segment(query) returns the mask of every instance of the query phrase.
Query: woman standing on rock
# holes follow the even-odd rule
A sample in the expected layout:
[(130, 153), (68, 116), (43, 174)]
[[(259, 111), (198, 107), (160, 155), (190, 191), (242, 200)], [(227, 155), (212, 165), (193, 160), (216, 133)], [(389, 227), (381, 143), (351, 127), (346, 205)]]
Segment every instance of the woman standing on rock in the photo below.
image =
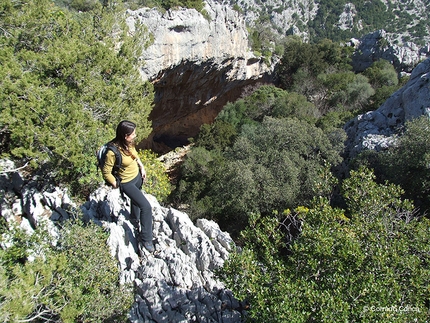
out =
[[(150, 253), (154, 252), (154, 246), (152, 240), (152, 209), (150, 204), (141, 190), (144, 181), (146, 177), (146, 173), (143, 165), (139, 158), (135, 148), (136, 128), (136, 124), (130, 121), (121, 121), (118, 125), (116, 131), (116, 136), (112, 142), (120, 151), (122, 158), (121, 167), (119, 173), (120, 180), (119, 187), (131, 200), (131, 219), (137, 230), (139, 230), (138, 240)], [(104, 179), (111, 184), (114, 188), (118, 187), (115, 177), (111, 174), (115, 163), (115, 155), (110, 149), (106, 155), (105, 163), (102, 171)]]

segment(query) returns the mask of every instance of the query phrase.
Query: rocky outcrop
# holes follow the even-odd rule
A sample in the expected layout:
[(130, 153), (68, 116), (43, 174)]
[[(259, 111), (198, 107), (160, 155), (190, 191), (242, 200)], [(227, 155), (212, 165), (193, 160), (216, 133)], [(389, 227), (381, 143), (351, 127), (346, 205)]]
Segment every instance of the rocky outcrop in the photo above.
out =
[[(274, 33), (276, 38), (281, 39), (287, 35), (297, 35), (307, 41), (310, 34), (315, 34), (315, 28), (333, 31), (349, 31), (357, 38), (361, 37), (363, 28), (379, 28), (381, 20), (375, 21), (374, 18), (384, 19), (392, 33), (390, 37), (401, 46), (406, 39), (416, 43), (428, 43), (430, 38), (426, 30), (428, 23), (429, 2), (424, 0), (416, 0), (410, 1), (396, 0), (377, 2), (369, 2), (363, 6), (363, 2), (353, 0), (340, 4), (335, 5), (331, 3), (312, 0), (297, 0), (293, 1), (275, 0), (260, 1), (256, 0), (243, 0), (230, 2), (239, 8), (247, 23), (258, 30), (269, 29)], [(369, 17), (369, 13), (376, 9), (381, 14)]]
[(222, 265), (234, 244), (228, 233), (221, 231), (216, 222), (200, 219), (195, 226), (186, 213), (170, 208), (162, 207), (153, 196), (147, 195), (152, 206), (154, 221), (153, 232), (155, 240), (155, 252), (151, 255), (148, 251), (139, 256), (136, 236), (129, 217), (129, 199), (121, 197), (119, 191), (104, 186), (95, 191), (84, 204), (79, 206), (69, 198), (66, 190), (57, 187), (45, 186), (41, 188), (36, 177), (29, 181), (25, 180), (19, 171), (15, 171), (13, 163), (2, 160), (0, 164), (0, 182), (1, 216), (8, 221), (15, 221), (28, 232), (32, 232), (33, 228), (42, 222), (47, 224), (50, 234), (54, 237), (58, 234), (57, 223), (68, 219), (71, 214), (80, 208), (86, 221), (92, 221), (107, 229), (110, 234), (107, 243), (112, 255), (117, 259), (121, 273), (121, 282), (133, 283), (136, 288), (135, 302), (130, 310), (129, 319), (133, 323), (148, 322), (219, 322), (228, 323), (241, 322), (241, 305), (214, 275), (214, 271)]
[(383, 30), (379, 30), (365, 36), (359, 40), (353, 39), (349, 43), (355, 48), (352, 62), (353, 68), (355, 72), (361, 72), (372, 65), (376, 61), (383, 59), (389, 61), (399, 73), (404, 72), (410, 73), (415, 66), (421, 61), (427, 58), (430, 54), (430, 48), (427, 46), (421, 47), (411, 42), (406, 42), (401, 45), (396, 44), (397, 40)]
[(248, 25), (259, 30), (266, 29), (270, 29), (280, 38), (291, 34), (296, 35), (308, 41), (309, 32), (304, 26), (315, 17), (319, 7), (319, 2), (312, 0), (298, 0), (294, 1), (276, 0), (261, 1), (253, 0), (243, 0), (241, 1), (236, 1), (236, 5), (241, 8), (241, 12), (245, 19)]
[[(306, 40), (308, 36), (307, 23), (317, 15), (320, 3), (310, 0), (301, 0), (288, 3), (280, 0), (260, 1), (248, 0), (234, 3), (238, 11), (232, 9), (231, 4), (213, 0), (205, 0), (205, 15), (193, 9), (178, 8), (162, 12), (155, 9), (143, 8), (133, 11), (127, 11), (127, 23), (131, 33), (136, 33), (143, 28), (147, 30), (142, 35), (142, 51), (136, 57), (143, 63), (140, 71), (143, 79), (153, 82), (155, 93), (154, 106), (150, 116), (154, 132), (137, 148), (150, 148), (157, 152), (165, 153), (173, 148), (186, 144), (189, 138), (197, 134), (201, 125), (212, 122), (227, 102), (233, 102), (240, 97), (245, 87), (273, 82), (273, 72), (278, 60), (274, 57), (270, 62), (254, 55), (249, 49), (247, 25), (252, 26), (263, 32), (267, 29), (279, 38), (271, 43), (273, 45), (288, 35), (295, 34)], [(411, 35), (391, 34), (379, 30), (360, 39), (352, 39), (349, 44), (355, 48), (353, 60), (354, 71), (361, 72), (377, 60), (385, 59), (391, 62), (399, 72), (408, 72), (429, 54), (429, 46), (419, 46), (411, 42), (403, 42)], [(335, 24), (339, 30), (362, 29), (362, 21), (357, 20), (358, 8), (352, 3), (346, 3)], [(427, 4), (419, 0), (413, 9), (404, 8), (409, 13), (418, 15), (425, 12)], [(396, 2), (395, 5), (403, 6), (402, 2)], [(261, 16), (268, 18), (262, 22)], [(429, 37), (424, 36), (423, 43)]]
[(375, 111), (371, 111), (357, 117), (347, 123), (344, 127), (348, 135), (348, 139), (346, 143), (347, 151), (347, 157), (353, 157), (365, 149), (382, 150), (396, 143), (394, 134), (404, 125), (405, 121), (424, 115), (430, 117), (430, 58), (417, 66), (412, 72), (409, 81), (402, 88), (397, 91)]
[[(356, 6), (352, 3), (348, 3), (346, 4), (345, 4), (343, 12), (340, 14), (339, 19), (337, 26), (339, 29), (344, 30), (352, 29), (354, 27), (355, 19), (355, 18), (357, 14)], [(361, 22), (356, 23), (356, 24), (359, 30), (362, 30), (362, 26)]]
[(151, 36), (152, 41), (148, 47), (144, 47), (138, 59), (145, 63), (141, 69), (142, 78), (150, 81), (154, 84), (155, 94), (154, 107), (150, 117), (153, 124), (153, 132), (147, 142), (141, 143), (140, 148), (152, 148), (158, 151), (163, 148), (154, 144), (153, 140), (175, 147), (184, 144), (188, 138), (196, 134), (202, 124), (212, 122), (221, 109), (227, 102), (236, 100), (240, 95), (244, 87), (260, 82), (270, 82), (271, 74), (274, 64), (268, 66), (264, 60), (254, 56), (249, 50), (247, 29), (243, 18), (228, 6), (216, 1), (208, 0), (205, 7), (207, 15), (204, 16), (194, 9), (169, 10), (163, 13), (154, 9), (144, 8), (134, 11), (128, 11), (127, 23), (133, 33), (137, 28), (144, 26)]

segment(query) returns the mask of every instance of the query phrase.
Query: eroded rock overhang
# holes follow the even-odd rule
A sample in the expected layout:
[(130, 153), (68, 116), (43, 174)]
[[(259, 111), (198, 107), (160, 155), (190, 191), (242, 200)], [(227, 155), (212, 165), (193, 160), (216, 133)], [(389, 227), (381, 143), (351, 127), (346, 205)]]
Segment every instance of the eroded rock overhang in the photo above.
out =
[(150, 44), (146, 49), (143, 45), (146, 39), (142, 41), (142, 51), (139, 58), (144, 64), (140, 71), (142, 78), (153, 82), (155, 93), (154, 107), (150, 116), (153, 126), (153, 131), (147, 140), (139, 144), (139, 148), (150, 148), (158, 152), (164, 152), (186, 143), (187, 139), (197, 134), (201, 124), (211, 123), (226, 103), (237, 100), (245, 87), (259, 83), (271, 83), (275, 62), (269, 64), (264, 60), (255, 56), (250, 50), (248, 43), (248, 34), (245, 22), (239, 13), (220, 3), (208, 0), (205, 9), (208, 16), (204, 16), (193, 9), (170, 10), (162, 13), (154, 9), (144, 8), (134, 11), (128, 11), (127, 23), (132, 33), (139, 26), (144, 26), (151, 38)]

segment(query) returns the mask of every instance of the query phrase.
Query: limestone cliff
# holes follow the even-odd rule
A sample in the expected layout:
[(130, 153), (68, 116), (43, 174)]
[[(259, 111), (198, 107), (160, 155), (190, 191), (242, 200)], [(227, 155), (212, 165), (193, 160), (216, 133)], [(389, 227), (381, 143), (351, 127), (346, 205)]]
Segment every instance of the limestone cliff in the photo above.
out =
[(388, 33), (384, 30), (379, 30), (366, 35), (360, 39), (352, 39), (349, 44), (355, 48), (355, 49), (352, 61), (353, 68), (355, 72), (361, 72), (372, 65), (376, 60), (383, 59), (389, 61), (399, 73), (403, 72), (410, 73), (416, 65), (430, 54), (430, 47), (428, 46), (421, 47), (412, 42), (406, 42), (401, 45), (399, 45), (394, 35)]
[[(277, 30), (283, 32), (280, 38), (290, 34), (287, 30), (296, 27), (298, 16), (304, 25), (315, 18), (320, 4), (307, 0), (298, 1), (290, 6), (279, 0), (272, 0), (263, 3), (249, 0), (236, 4), (242, 8), (241, 12), (233, 10), (230, 4), (213, 0), (206, 0), (205, 5), (206, 16), (193, 9), (178, 9), (161, 12), (156, 9), (143, 8), (133, 11), (127, 11), (127, 23), (131, 32), (135, 32), (142, 27), (146, 29), (150, 41), (149, 46), (143, 46), (138, 58), (143, 64), (140, 70), (143, 79), (151, 81), (154, 85), (155, 93), (154, 107), (150, 116), (153, 126), (153, 133), (137, 148), (149, 148), (163, 153), (186, 143), (187, 139), (197, 134), (201, 124), (211, 123), (226, 103), (238, 100), (245, 87), (261, 83), (272, 83), (274, 77), (273, 72), (278, 61), (275, 57), (270, 62), (260, 57), (255, 57), (249, 46), (247, 25), (262, 29), (267, 27), (264, 23), (259, 27), (260, 15), (270, 12), (270, 21)], [(419, 46), (412, 42), (404, 42), (401, 34), (389, 33), (383, 30), (378, 30), (358, 39), (352, 39), (348, 44), (354, 47), (353, 65), (355, 72), (360, 72), (379, 59), (385, 59), (392, 63), (398, 72), (410, 73), (415, 66), (430, 54), (429, 45)], [(359, 27), (361, 22), (357, 20), (357, 9), (350, 3), (344, 6), (336, 27), (342, 30)], [(426, 5), (420, 0), (410, 14), (425, 12)], [(299, 33), (305, 40), (307, 35)], [(146, 44), (147, 37), (141, 42)], [(428, 36), (421, 40), (426, 41)]]
[(154, 108), (150, 116), (153, 124), (153, 132), (148, 141), (142, 143), (139, 147), (151, 147), (159, 151), (164, 149), (152, 141), (161, 142), (173, 147), (183, 144), (190, 137), (197, 133), (201, 124), (212, 122), (224, 105), (229, 101), (236, 101), (244, 87), (259, 82), (270, 82), (274, 64), (268, 65), (250, 52), (248, 44), (248, 34), (244, 19), (235, 11), (219, 2), (208, 0), (205, 9), (208, 16), (204, 16), (193, 9), (168, 10), (164, 14), (154, 9), (144, 8), (134, 11), (128, 11), (127, 23), (132, 32), (142, 25), (146, 27), (153, 40), (149, 47), (143, 49), (139, 57), (144, 64), (140, 71), (143, 79), (149, 80), (154, 84), (155, 92)]
[(344, 126), (348, 136), (346, 144), (347, 153), (347, 157), (353, 157), (364, 149), (382, 150), (396, 143), (394, 135), (406, 121), (424, 115), (430, 117), (430, 58), (418, 65), (412, 72), (409, 81), (400, 89), (393, 94), (375, 111), (370, 111), (351, 120)]

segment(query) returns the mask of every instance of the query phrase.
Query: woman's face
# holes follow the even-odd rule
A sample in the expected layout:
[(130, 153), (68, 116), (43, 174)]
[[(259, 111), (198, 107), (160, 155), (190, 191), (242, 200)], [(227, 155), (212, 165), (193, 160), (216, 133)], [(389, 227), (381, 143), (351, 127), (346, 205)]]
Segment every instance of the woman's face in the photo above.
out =
[(136, 130), (135, 130), (130, 134), (125, 136), (125, 140), (127, 144), (132, 144), (134, 141), (136, 137)]

